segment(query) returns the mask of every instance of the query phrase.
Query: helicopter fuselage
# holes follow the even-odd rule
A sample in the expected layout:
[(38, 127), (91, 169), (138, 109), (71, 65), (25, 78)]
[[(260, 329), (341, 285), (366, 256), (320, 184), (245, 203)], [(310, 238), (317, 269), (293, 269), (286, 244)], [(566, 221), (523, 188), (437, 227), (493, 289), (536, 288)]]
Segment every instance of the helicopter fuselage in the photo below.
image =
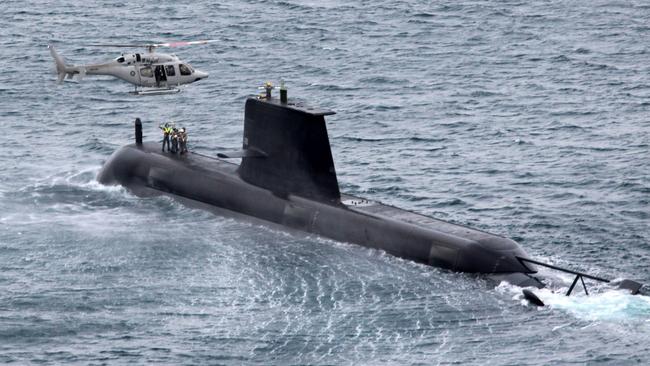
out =
[(70, 80), (77, 74), (80, 80), (86, 75), (107, 75), (115, 77), (130, 83), (136, 86), (145, 87), (170, 88), (185, 84), (189, 84), (208, 77), (208, 73), (196, 70), (173, 54), (153, 53), (144, 53), (124, 54), (109, 62), (99, 64), (77, 65), (66, 65), (61, 57), (50, 47), (51, 52), (56, 62), (57, 72), (61, 82), (66, 75)]

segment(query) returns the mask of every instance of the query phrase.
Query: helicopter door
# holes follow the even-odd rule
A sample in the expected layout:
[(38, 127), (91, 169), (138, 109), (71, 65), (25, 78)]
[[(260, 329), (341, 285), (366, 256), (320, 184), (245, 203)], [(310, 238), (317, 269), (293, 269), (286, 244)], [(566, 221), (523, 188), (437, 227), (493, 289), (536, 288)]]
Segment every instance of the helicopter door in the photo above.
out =
[(140, 82), (140, 86), (144, 86), (147, 87), (151, 86), (155, 86), (154, 76), (154, 72), (150, 66), (146, 66), (144, 67), (140, 67), (139, 70)]
[(175, 70), (174, 65), (165, 65), (165, 71), (168, 85), (178, 85), (179, 83), (176, 74)]
[(167, 84), (167, 79), (164, 66), (162, 65), (156, 65), (155, 67), (154, 74), (156, 82), (156, 87), (160, 87), (164, 85), (166, 86)]

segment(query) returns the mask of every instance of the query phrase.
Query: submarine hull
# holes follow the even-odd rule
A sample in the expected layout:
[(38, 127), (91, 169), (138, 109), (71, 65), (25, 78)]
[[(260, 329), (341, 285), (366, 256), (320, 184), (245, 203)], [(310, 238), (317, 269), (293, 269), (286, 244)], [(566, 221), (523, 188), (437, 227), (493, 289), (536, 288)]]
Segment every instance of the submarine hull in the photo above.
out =
[[(98, 175), (98, 182), (105, 184), (120, 184), (139, 196), (166, 194), (186, 204), (233, 216), (240, 216), (337, 240), (382, 250), (390, 254), (417, 262), (461, 272), (486, 274), (488, 278), (498, 282), (505, 281), (521, 287), (544, 287), (543, 283), (533, 275), (539, 266), (576, 276), (565, 295), (569, 296), (579, 281), (588, 295), (585, 279), (608, 283), (615, 281), (531, 259), (516, 242), (510, 239), (465, 226), (454, 224), (340, 192), (324, 117), (335, 112), (306, 106), (286, 99), (286, 91), (280, 100), (271, 98), (271, 86), (267, 85), (267, 96), (246, 99), (242, 150), (219, 154), (213, 157), (191, 152), (183, 155), (161, 152), (160, 145), (152, 143), (143, 144), (141, 120), (135, 120), (135, 144), (125, 146), (113, 153)], [(622, 280), (617, 287), (638, 294), (643, 285), (632, 280)], [(522, 292), (526, 300), (537, 305), (544, 304), (533, 292)], [(242, 158), (239, 166), (223, 159)]]
[(240, 166), (221, 159), (191, 153), (180, 155), (161, 152), (159, 143), (126, 145), (115, 152), (104, 165), (97, 178), (100, 183), (122, 185), (137, 195), (165, 194), (170, 196), (192, 201), (320, 236), (382, 250), (399, 257), (434, 266), (461, 272), (493, 274), (495, 279), (509, 282), (515, 285), (542, 287), (541, 282), (529, 275), (534, 269), (521, 263), (516, 257), (528, 257), (522, 248), (513, 240), (464, 226), (450, 223), (376, 202), (340, 193), (337, 199), (317, 199), (257, 185), (242, 178)]

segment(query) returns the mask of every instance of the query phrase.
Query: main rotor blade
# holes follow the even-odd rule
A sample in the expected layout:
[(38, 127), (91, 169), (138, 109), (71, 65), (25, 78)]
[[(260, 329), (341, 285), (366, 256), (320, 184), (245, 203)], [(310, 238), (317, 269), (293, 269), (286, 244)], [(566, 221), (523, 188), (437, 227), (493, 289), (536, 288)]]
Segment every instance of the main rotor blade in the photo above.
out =
[(88, 44), (85, 46), (100, 47), (107, 47), (130, 48), (143, 48), (148, 49), (151, 51), (158, 47), (178, 47), (192, 45), (197, 45), (210, 43), (217, 42), (217, 40), (201, 40), (197, 41), (187, 41), (169, 42), (163, 43), (141, 44)]
[(200, 40), (198, 41), (185, 41), (173, 42), (163, 43), (153, 44), (150, 46), (159, 47), (177, 47), (191, 45), (205, 44), (215, 42), (217, 42), (217, 40)]
[(137, 48), (141, 48), (156, 47), (156, 45), (154, 44), (88, 44), (85, 46), (100, 47), (120, 47), (120, 48), (124, 47)]

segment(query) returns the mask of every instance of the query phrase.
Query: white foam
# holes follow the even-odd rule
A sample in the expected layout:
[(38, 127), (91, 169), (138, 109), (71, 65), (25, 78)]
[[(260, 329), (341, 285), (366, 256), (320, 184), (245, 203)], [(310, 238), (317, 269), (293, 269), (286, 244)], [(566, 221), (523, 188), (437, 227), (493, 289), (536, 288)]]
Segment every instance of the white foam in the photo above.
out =
[[(572, 315), (581, 320), (600, 321), (639, 320), (644, 319), (650, 322), (650, 297), (641, 295), (632, 295), (624, 290), (602, 288), (595, 292), (585, 295), (581, 288), (576, 288), (570, 296), (566, 296), (567, 288), (561, 288), (553, 289), (546, 288), (542, 289), (530, 289), (552, 310), (558, 310)], [(531, 306), (523, 297), (522, 288), (503, 282), (496, 287), (497, 292), (513, 295), (513, 300), (517, 300), (524, 306)]]
[(543, 302), (553, 309), (559, 309), (567, 312), (581, 319), (588, 320), (605, 320), (646, 319), (650, 319), (650, 297), (639, 295), (632, 295), (626, 291), (612, 289), (588, 295), (580, 294), (566, 296), (564, 291), (559, 293), (548, 290), (540, 290), (537, 294)]

